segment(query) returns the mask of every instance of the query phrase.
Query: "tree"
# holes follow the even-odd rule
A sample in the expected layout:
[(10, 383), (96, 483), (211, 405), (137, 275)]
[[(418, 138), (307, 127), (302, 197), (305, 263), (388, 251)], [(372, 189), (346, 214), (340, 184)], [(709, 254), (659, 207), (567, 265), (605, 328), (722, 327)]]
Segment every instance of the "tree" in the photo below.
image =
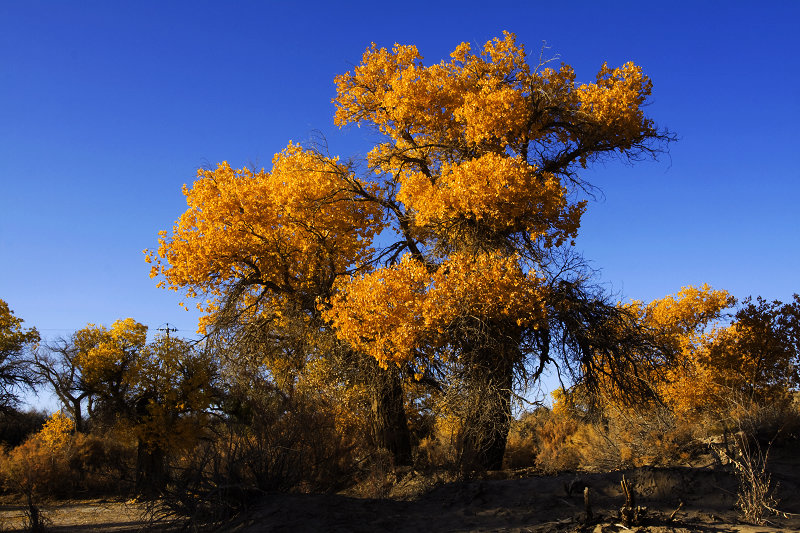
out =
[[(363, 200), (352, 189), (355, 182), (361, 190), (377, 192), (375, 186), (355, 178), (347, 167), (338, 161), (292, 144), (275, 157), (271, 171), (232, 170), (225, 162), (212, 171), (200, 171), (192, 189), (184, 189), (189, 207), (175, 225), (172, 237), (161, 236), (161, 244), (152, 275), (163, 274), (171, 289), (186, 288), (188, 296), (207, 295), (201, 329), (212, 325), (217, 338), (238, 339), (237, 345), (248, 344), (241, 340), (258, 338), (264, 352), (276, 343), (300, 356), (293, 364), (303, 366), (307, 356), (322, 356), (319, 343), (311, 338), (315, 331), (325, 336), (326, 325), (320, 317), (319, 302), (326, 301), (335, 291), (335, 282), (358, 268), (368, 268), (373, 252), (371, 242), (384, 226), (381, 206)], [(397, 372), (384, 371), (385, 375), (373, 389), (376, 399), (376, 421), (392, 422), (392, 427), (378, 431), (382, 446), (393, 451), (397, 462), (404, 463), (410, 459), (410, 447)], [(350, 350), (348, 359), (359, 365), (370, 364), (364, 356)], [(274, 374), (280, 374), (279, 361), (273, 360), (270, 366)], [(328, 351), (342, 352), (336, 346)]]
[(32, 387), (35, 383), (35, 378), (31, 372), (25, 355), (40, 339), (36, 328), (22, 329), (22, 320), (14, 316), (6, 301), (0, 300), (0, 410), (10, 410), (18, 401), (18, 392), (21, 387)]
[(159, 336), (147, 344), (147, 326), (130, 318), (114, 322), (111, 328), (91, 324), (73, 334), (70, 339), (50, 347), (49, 353), (39, 353), (35, 361), (37, 371), (52, 387), (74, 421), (76, 430), (87, 430), (82, 406), (85, 399), (89, 420), (97, 427), (107, 427), (121, 424), (131, 431), (137, 441), (137, 492), (146, 493), (159, 489), (166, 481), (165, 462), (168, 454), (190, 449), (208, 426), (207, 409), (216, 401), (215, 370), (209, 355), (198, 350), (189, 342), (179, 338)]
[[(621, 410), (629, 406), (638, 408), (648, 401), (660, 401), (678, 418), (692, 423), (709, 414), (723, 417), (730, 416), (735, 403), (777, 406), (789, 400), (800, 384), (800, 345), (797, 340), (800, 329), (800, 298), (796, 294), (792, 303), (747, 298), (737, 306), (736, 299), (727, 292), (704, 285), (700, 287), (686, 286), (676, 293), (648, 303), (637, 301), (619, 305), (638, 326), (647, 342), (641, 349), (630, 343), (623, 343), (629, 359), (629, 374), (636, 373), (641, 384), (650, 393), (632, 398), (628, 392), (633, 383), (621, 384), (611, 379), (615, 374), (602, 367), (604, 358), (596, 353), (591, 360), (600, 364), (594, 389), (583, 383), (571, 391), (571, 400), (584, 404), (595, 403)], [(617, 327), (605, 327), (605, 334), (616, 336)], [(627, 406), (626, 400), (639, 400)]]
[(75, 335), (70, 338), (57, 340), (35, 351), (31, 363), (31, 370), (37, 377), (39, 381), (49, 387), (59, 400), (63, 408), (69, 415), (74, 422), (76, 431), (80, 433), (86, 432), (84, 403), (89, 413), (93, 412), (93, 391), (83, 383), (81, 368), (78, 364), (77, 358), (80, 353)]
[(371, 356), (385, 369), (421, 377), (440, 361), (455, 362), (474, 401), (473, 420), (464, 451), (478, 468), (499, 468), (506, 442), (515, 372), (524, 367), (548, 362), (548, 303), (564, 273), (553, 267), (556, 250), (571, 245), (587, 203), (579, 196), (590, 187), (578, 174), (592, 163), (616, 156), (631, 160), (656, 153), (669, 134), (658, 130), (643, 111), (652, 83), (633, 62), (614, 69), (603, 64), (594, 83), (576, 85), (573, 69), (565, 64), (554, 70), (541, 61), (532, 68), (513, 34), (506, 33), (475, 54), (466, 42), (458, 46), (448, 61), (425, 67), (416, 47), (397, 45), (390, 51), (372, 45), (354, 70), (336, 78), (336, 125), (362, 124), (377, 130), (381, 139), (366, 157), (368, 172), (357, 177), (354, 166), (292, 145), (274, 160), (272, 173), (233, 172), (224, 164), (215, 173), (201, 173), (192, 191), (186, 191), (190, 208), (177, 223), (170, 238), (162, 233), (154, 274), (162, 274), (171, 289), (186, 288), (189, 297), (205, 291), (216, 297), (237, 294), (243, 312), (278, 314), (275, 302), (297, 302), (356, 351)]
[[(666, 401), (681, 418), (694, 420), (705, 414), (729, 416), (735, 413), (725, 412), (738, 407), (733, 404), (745, 402), (776, 407), (791, 400), (791, 393), (800, 386), (798, 332), (800, 332), (800, 299), (796, 294), (792, 303), (769, 302), (759, 297), (754, 302), (750, 297), (743, 301), (733, 315), (730, 324), (720, 324), (705, 331), (694, 332), (692, 340), (687, 340), (686, 335), (677, 337), (681, 345), (679, 360), (660, 387)], [(730, 297), (728, 305), (733, 307), (734, 301)]]
[(615, 69), (602, 65), (595, 83), (576, 85), (574, 71), (566, 64), (555, 70), (541, 63), (531, 69), (513, 35), (507, 34), (490, 42), (476, 55), (465, 42), (451, 54), (451, 61), (424, 67), (415, 46), (396, 46), (391, 52), (372, 46), (352, 73), (337, 77), (336, 122), (365, 124), (376, 128), (384, 138), (368, 155), (369, 165), (382, 180), (380, 201), (396, 216), (396, 226), (408, 252), (401, 262), (354, 279), (337, 297), (329, 314), (341, 335), (386, 363), (419, 362), (423, 368), (432, 357), (460, 361), (472, 391), (491, 391), (476, 404), (477, 429), (469, 443), (480, 467), (499, 468), (506, 442), (514, 370), (528, 363), (548, 362), (549, 305), (560, 284), (548, 269), (555, 250), (575, 238), (587, 202), (577, 197), (586, 186), (577, 172), (611, 154), (634, 159), (650, 152), (670, 135), (657, 129), (641, 110), (652, 87), (649, 79), (632, 62)]

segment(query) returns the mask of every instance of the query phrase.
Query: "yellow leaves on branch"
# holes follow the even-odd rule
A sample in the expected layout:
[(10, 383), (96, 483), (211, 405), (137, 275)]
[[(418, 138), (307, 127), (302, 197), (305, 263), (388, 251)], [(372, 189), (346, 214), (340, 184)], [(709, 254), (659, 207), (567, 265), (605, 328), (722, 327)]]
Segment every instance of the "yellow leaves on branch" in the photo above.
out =
[(372, 356), (385, 366), (389, 362), (401, 362), (413, 357), (412, 350), (420, 344), (425, 334), (425, 318), (422, 314), (422, 305), (427, 287), (431, 283), (426, 267), (406, 254), (400, 264), (382, 269), (359, 278), (352, 279), (332, 300), (330, 309), (325, 311), (323, 316), (333, 324), (339, 337), (347, 341), (354, 347)]
[[(312, 300), (322, 287), (330, 286), (335, 277), (365, 260), (371, 251), (372, 238), (384, 227), (380, 206), (357, 200), (351, 191), (356, 180), (348, 169), (336, 160), (305, 150), (291, 143), (285, 150), (275, 156), (271, 172), (254, 172), (248, 169), (234, 170), (225, 162), (212, 171), (198, 171), (198, 178), (191, 189), (183, 188), (189, 208), (176, 223), (171, 236), (161, 235), (158, 253), (148, 252), (149, 260), (155, 262), (150, 276), (163, 275), (166, 285), (173, 290), (185, 287), (188, 298), (207, 293), (211, 297), (201, 308), (212, 315), (223, 290), (229, 283), (243, 279), (251, 280), (253, 288), (246, 306), (254, 302), (253, 297), (266, 288), (274, 295), (294, 293)], [(366, 190), (375, 190), (370, 185), (364, 184)]]
[(600, 133), (611, 141), (620, 141), (621, 148), (627, 147), (626, 139), (635, 139), (642, 130), (651, 129), (653, 125), (651, 120), (645, 118), (642, 107), (651, 92), (652, 83), (648, 77), (644, 75), (640, 67), (629, 61), (620, 68), (610, 69), (605, 62), (597, 75), (597, 83), (580, 86), (577, 90), (581, 111), (587, 114), (589, 119), (601, 126)]
[(78, 351), (75, 362), (82, 374), (82, 378), (87, 387), (102, 389), (114, 381), (112, 376), (117, 376), (130, 365), (134, 358), (146, 345), (147, 327), (131, 318), (126, 319), (115, 321), (110, 330), (102, 326), (90, 325), (76, 332), (74, 336), (75, 346)]
[[(635, 140), (654, 133), (652, 122), (644, 117), (641, 107), (650, 93), (652, 84), (639, 67), (630, 62), (614, 70), (604, 64), (597, 75), (596, 82), (575, 87), (575, 76), (572, 67), (531, 69), (526, 60), (524, 47), (517, 44), (514, 34), (504, 31), (504, 37), (489, 41), (480, 54), (473, 53), (468, 43), (461, 43), (451, 55), (451, 61), (425, 67), (416, 46), (395, 45), (391, 52), (373, 45), (363, 55), (361, 64), (352, 71), (335, 78), (337, 88), (335, 124), (341, 126), (351, 123), (373, 125), (389, 138), (388, 142), (412, 157), (428, 156), (433, 151), (454, 143), (463, 149), (491, 150), (500, 153), (506, 148), (519, 152), (523, 144), (533, 141), (543, 144), (565, 145), (581, 141), (582, 134), (610, 140), (618, 149), (624, 150)], [(386, 172), (399, 170), (404, 158), (398, 156), (394, 162), (385, 162), (381, 168)], [(568, 122), (582, 127), (560, 128)]]
[(460, 319), (467, 316), (488, 322), (505, 322), (512, 328), (535, 327), (544, 317), (542, 281), (532, 273), (524, 274), (516, 258), (493, 254), (455, 254), (443, 262), (432, 275), (422, 263), (406, 255), (400, 264), (382, 269), (352, 280), (332, 299), (332, 307), (324, 313), (337, 329), (337, 334), (358, 349), (374, 357), (384, 366), (404, 363), (417, 357), (416, 349), (442, 347), (447, 343), (451, 328)]
[(4, 359), (20, 354), (27, 345), (33, 345), (39, 342), (40, 338), (37, 330), (33, 328), (26, 330), (22, 328), (23, 320), (15, 316), (13, 312), (5, 301), (0, 298), (0, 356)]
[(702, 341), (703, 335), (721, 318), (723, 311), (735, 304), (735, 299), (727, 291), (714, 289), (707, 284), (700, 287), (688, 286), (681, 289), (678, 293), (655, 300), (646, 305), (636, 302), (631, 305), (638, 310), (641, 318), (647, 326), (660, 333), (662, 338), (669, 337), (676, 343), (681, 350), (688, 351), (694, 350)]
[(548, 244), (561, 245), (565, 240), (576, 237), (586, 202), (570, 206), (566, 196), (567, 192), (555, 176), (548, 173), (539, 173), (536, 168), (517, 158), (510, 158), (490, 152), (478, 158), (455, 164), (443, 163), (437, 180), (433, 181), (422, 172), (409, 172), (400, 177), (401, 188), (396, 198), (415, 213), (415, 223), (421, 227), (436, 226), (460, 218), (476, 221), (494, 231), (527, 232), (533, 240), (546, 235)]
[(58, 411), (49, 417), (40, 431), (36, 434), (35, 438), (41, 442), (47, 450), (54, 452), (60, 451), (67, 447), (75, 428), (74, 421), (60, 412), (62, 411)]

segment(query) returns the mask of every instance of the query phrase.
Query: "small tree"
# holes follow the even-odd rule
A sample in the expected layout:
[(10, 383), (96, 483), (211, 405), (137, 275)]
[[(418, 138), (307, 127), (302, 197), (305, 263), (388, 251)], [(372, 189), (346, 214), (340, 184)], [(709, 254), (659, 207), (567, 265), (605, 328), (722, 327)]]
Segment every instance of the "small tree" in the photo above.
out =
[(18, 394), (21, 387), (32, 387), (35, 383), (35, 376), (31, 372), (27, 361), (26, 354), (40, 339), (36, 328), (22, 329), (22, 320), (14, 316), (6, 301), (0, 300), (0, 409), (7, 410), (15, 405), (18, 401)]

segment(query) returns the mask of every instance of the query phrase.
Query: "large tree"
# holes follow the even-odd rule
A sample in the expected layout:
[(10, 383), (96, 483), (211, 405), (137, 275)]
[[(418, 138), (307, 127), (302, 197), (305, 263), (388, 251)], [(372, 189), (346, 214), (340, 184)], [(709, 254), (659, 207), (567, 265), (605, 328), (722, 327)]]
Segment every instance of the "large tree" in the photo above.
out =
[(499, 468), (505, 448), (515, 371), (532, 365), (538, 372), (550, 359), (549, 315), (562, 281), (575, 281), (554, 263), (577, 234), (586, 202), (580, 170), (612, 156), (630, 160), (654, 154), (671, 135), (658, 129), (643, 113), (652, 83), (633, 62), (614, 69), (603, 64), (594, 83), (577, 84), (571, 66), (530, 65), (515, 36), (507, 32), (475, 54), (466, 42), (457, 47), (449, 60), (425, 67), (416, 47), (396, 45), (391, 51), (372, 45), (354, 70), (336, 78), (336, 125), (361, 124), (375, 129), (381, 138), (366, 157), (367, 172), (357, 175), (353, 166), (292, 145), (274, 160), (272, 174), (232, 170), (224, 164), (214, 172), (203, 172), (188, 195), (189, 207), (170, 236), (163, 235), (154, 274), (163, 274), (170, 288), (187, 288), (190, 296), (203, 291), (228, 302), (235, 293), (241, 313), (268, 314), (277, 322), (285, 305), (301, 309), (321, 327), (330, 328), (355, 351), (372, 357), (387, 371), (420, 377), (443, 360), (456, 364), (473, 406), (465, 438), (465, 454), (476, 467)]

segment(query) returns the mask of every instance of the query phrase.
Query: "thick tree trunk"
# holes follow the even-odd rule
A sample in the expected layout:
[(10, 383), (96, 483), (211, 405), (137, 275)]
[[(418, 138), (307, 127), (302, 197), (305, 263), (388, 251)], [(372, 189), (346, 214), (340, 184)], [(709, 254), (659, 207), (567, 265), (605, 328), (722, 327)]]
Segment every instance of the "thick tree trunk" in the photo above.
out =
[(388, 450), (392, 455), (396, 466), (411, 464), (411, 454), (410, 435), (404, 403), (404, 394), (398, 369), (391, 367), (385, 370), (379, 368), (376, 363), (375, 381), (372, 387), (372, 409), (374, 434), (378, 447)]
[(501, 470), (509, 432), (511, 419), (511, 394), (513, 383), (514, 364), (519, 356), (518, 344), (506, 335), (499, 334), (491, 338), (482, 339), (481, 345), (471, 349), (464, 357), (468, 409), (464, 422), (461, 457), (462, 467), (466, 470)]

